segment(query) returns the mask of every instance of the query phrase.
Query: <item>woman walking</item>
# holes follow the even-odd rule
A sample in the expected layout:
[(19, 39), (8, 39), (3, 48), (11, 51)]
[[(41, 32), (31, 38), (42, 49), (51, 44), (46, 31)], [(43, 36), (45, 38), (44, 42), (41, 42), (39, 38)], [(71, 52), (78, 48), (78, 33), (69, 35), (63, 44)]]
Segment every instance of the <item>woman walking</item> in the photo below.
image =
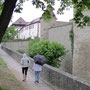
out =
[(26, 54), (24, 52), (23, 57), (21, 60), (22, 70), (23, 77), (23, 81), (26, 81), (28, 68), (30, 65), (30, 61)]
[(42, 66), (38, 64), (34, 63), (33, 67), (35, 79), (35, 83), (39, 83), (40, 75), (41, 70), (42, 72)]

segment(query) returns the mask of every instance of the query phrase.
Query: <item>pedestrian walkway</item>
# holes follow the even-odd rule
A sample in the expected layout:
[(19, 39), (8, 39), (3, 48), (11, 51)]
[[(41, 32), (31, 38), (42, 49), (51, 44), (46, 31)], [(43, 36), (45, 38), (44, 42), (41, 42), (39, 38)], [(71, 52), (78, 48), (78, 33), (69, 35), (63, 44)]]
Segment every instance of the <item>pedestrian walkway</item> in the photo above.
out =
[(23, 90), (55, 90), (53, 89), (41, 80), (40, 79), (40, 83), (39, 84), (35, 84), (34, 81), (34, 76), (32, 71), (30, 71), (28, 72), (27, 81), (25, 82), (22, 81), (23, 76), (22, 78), (21, 67), (21, 65), (16, 61), (12, 58), (0, 48), (0, 57), (3, 58), (4, 62), (6, 62), (8, 67), (15, 76), (17, 79), (22, 85), (24, 87)]

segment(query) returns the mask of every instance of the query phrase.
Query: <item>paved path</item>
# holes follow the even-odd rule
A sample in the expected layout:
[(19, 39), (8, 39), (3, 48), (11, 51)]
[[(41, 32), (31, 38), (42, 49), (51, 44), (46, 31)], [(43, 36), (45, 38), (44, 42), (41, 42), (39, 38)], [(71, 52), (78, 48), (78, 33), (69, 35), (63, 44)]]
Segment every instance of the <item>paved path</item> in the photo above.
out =
[(8, 67), (15, 76), (17, 79), (23, 86), (24, 87), (23, 90), (55, 90), (53, 89), (41, 80), (40, 79), (40, 83), (39, 84), (35, 84), (34, 81), (34, 76), (32, 72), (28, 72), (27, 82), (26, 80), (26, 82), (22, 82), (22, 76), (21, 69), (21, 65), (12, 58), (0, 48), (0, 57), (4, 59), (3, 60), (7, 63)]

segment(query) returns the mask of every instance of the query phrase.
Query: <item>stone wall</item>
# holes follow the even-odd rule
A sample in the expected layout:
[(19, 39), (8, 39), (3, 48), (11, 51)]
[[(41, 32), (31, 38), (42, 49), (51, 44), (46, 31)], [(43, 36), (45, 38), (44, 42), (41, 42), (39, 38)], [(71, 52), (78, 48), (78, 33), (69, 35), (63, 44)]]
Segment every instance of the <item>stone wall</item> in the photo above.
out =
[(63, 44), (65, 48), (70, 51), (71, 49), (71, 42), (69, 37), (71, 28), (72, 26), (72, 24), (67, 24), (69, 25), (64, 25), (56, 27), (49, 28), (48, 31), (48, 40), (52, 41), (56, 41), (62, 44), (62, 46)]
[(41, 40), (43, 40), (56, 41), (62, 44), (63, 46), (64, 44), (64, 46), (68, 52), (66, 56), (62, 62), (60, 69), (66, 71), (70, 73), (72, 73), (72, 61), (71, 46), (71, 42), (69, 38), (69, 33), (70, 35), (69, 31), (70, 32), (72, 26), (72, 22), (64, 22), (56, 21), (56, 18), (53, 18), (50, 22), (46, 23), (45, 20), (44, 22), (42, 18), (41, 21)]
[(78, 29), (75, 25), (74, 30), (75, 35), (74, 40), (74, 48), (73, 63), (73, 74), (80, 77), (87, 78), (85, 79), (90, 80), (90, 27), (87, 27), (89, 26), (82, 28), (84, 29), (79, 28)]
[(68, 24), (63, 23), (66, 25), (62, 25), (56, 26), (54, 27), (53, 25), (53, 27), (48, 29), (48, 40), (52, 41), (56, 41), (63, 45), (66, 49), (68, 52), (65, 57), (63, 61), (62, 59), (62, 63), (60, 69), (67, 72), (72, 73), (72, 59), (71, 46), (71, 42), (69, 37), (70, 33), (70, 32), (72, 25), (71, 23), (66, 23)]
[[(43, 71), (41, 73), (41, 78), (47, 83), (54, 88), (52, 89), (54, 90), (90, 90), (90, 86), (86, 80), (72, 75), (68, 73), (61, 71), (56, 68), (50, 66), (46, 64), (46, 65), (43, 66)], [(6, 52), (12, 57), (20, 63), (20, 58), (21, 60), (22, 55), (14, 51), (13, 51), (10, 49), (2, 46), (2, 49)], [(33, 59), (30, 58), (31, 62), (31, 69), (33, 64)]]
[(16, 41), (18, 42), (14, 41), (16, 42), (3, 42), (3, 45), (13, 50), (14, 51), (16, 51), (20, 49), (25, 51), (26, 52), (27, 52), (29, 41)]
[[(74, 48), (73, 63), (73, 74), (80, 77), (87, 79), (89, 82), (90, 80), (90, 26), (87, 26), (83, 28), (76, 27), (76, 25), (74, 25), (74, 34), (75, 32), (74, 41)], [(84, 13), (84, 15), (86, 15), (90, 16), (90, 11), (86, 11), (82, 13)]]
[[(39, 39), (44, 40), (48, 40), (48, 29), (55, 27), (59, 27), (71, 24), (73, 22), (64, 22), (56, 21), (56, 18), (52, 18), (52, 20), (48, 22), (45, 22), (43, 19), (43, 17), (40, 22), (41, 24), (41, 29), (40, 34), (41, 32), (41, 38)], [(66, 28), (66, 30), (67, 30), (67, 29)], [(58, 38), (58, 37), (57, 36), (57, 38)]]

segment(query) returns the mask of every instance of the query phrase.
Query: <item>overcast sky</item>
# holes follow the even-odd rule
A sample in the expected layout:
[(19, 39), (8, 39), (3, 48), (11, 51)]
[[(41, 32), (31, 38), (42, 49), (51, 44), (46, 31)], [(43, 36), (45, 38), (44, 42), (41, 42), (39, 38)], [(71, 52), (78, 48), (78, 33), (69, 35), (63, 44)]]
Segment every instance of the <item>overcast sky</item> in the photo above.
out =
[[(14, 22), (20, 17), (22, 17), (25, 21), (29, 22), (32, 21), (32, 20), (37, 18), (41, 16), (43, 12), (42, 11), (41, 9), (36, 9), (35, 6), (32, 5), (31, 0), (30, 1), (26, 1), (23, 5), (23, 9), (22, 13), (14, 13), (13, 15), (12, 22)], [(70, 21), (68, 20), (73, 18), (73, 8), (69, 9), (71, 10), (66, 10), (64, 13), (64, 15), (58, 15), (57, 16), (56, 11), (59, 5), (58, 0), (55, 5), (55, 9), (56, 8), (54, 12), (56, 15), (58, 21)]]

